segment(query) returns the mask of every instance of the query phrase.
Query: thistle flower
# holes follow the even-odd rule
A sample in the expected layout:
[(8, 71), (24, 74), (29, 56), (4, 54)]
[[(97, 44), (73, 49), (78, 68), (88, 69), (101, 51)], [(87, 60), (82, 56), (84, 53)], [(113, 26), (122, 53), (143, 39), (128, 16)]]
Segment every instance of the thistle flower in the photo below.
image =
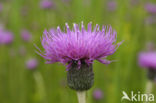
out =
[(107, 9), (110, 11), (115, 11), (117, 7), (117, 3), (114, 1), (109, 1), (107, 4)]
[(156, 52), (141, 52), (139, 55), (139, 65), (144, 68), (147, 68), (148, 70), (148, 78), (151, 80), (155, 80), (156, 78)]
[(141, 67), (150, 68), (156, 69), (156, 52), (142, 52), (141, 54), (140, 52), (139, 59), (139, 63)]
[(32, 36), (29, 31), (25, 30), (22, 30), (21, 32), (21, 36), (23, 40), (27, 42), (31, 41), (32, 37)]
[(43, 9), (49, 9), (53, 7), (54, 5), (52, 1), (48, 0), (42, 0), (40, 3), (40, 7)]
[(0, 28), (0, 44), (7, 45), (7, 44), (11, 44), (12, 43), (14, 38), (12, 33), (9, 31), (3, 30), (5, 29)]
[(41, 50), (39, 54), (47, 60), (47, 63), (52, 63), (59, 62), (67, 66), (67, 76), (68, 86), (73, 89), (79, 91), (83, 91), (87, 90), (92, 87), (94, 80), (94, 75), (92, 65), (94, 60), (96, 60), (104, 64), (108, 64), (112, 62), (107, 60), (106, 61), (106, 57), (113, 54), (116, 50), (120, 43), (116, 44), (116, 33), (112, 28), (111, 26), (103, 26), (101, 31), (99, 25), (96, 25), (94, 29), (92, 31), (92, 25), (90, 22), (88, 25), (87, 31), (84, 27), (83, 22), (82, 22), (81, 26), (81, 30), (78, 25), (79, 24), (73, 24), (73, 28), (74, 29), (70, 30), (68, 24), (66, 24), (66, 32), (62, 32), (59, 26), (56, 31), (53, 29), (48, 32), (46, 29), (44, 32), (44, 34), (42, 38), (42, 45), (45, 51), (42, 54)]
[(156, 13), (156, 4), (150, 3), (148, 3), (145, 5), (145, 9), (148, 13), (152, 13), (152, 14)]
[(103, 97), (103, 92), (99, 89), (95, 89), (93, 92), (93, 98), (96, 100), (101, 100)]
[(26, 62), (26, 66), (28, 69), (32, 69), (32, 70), (36, 68), (38, 66), (38, 62), (37, 59), (33, 58), (34, 59), (30, 59)]
[(156, 16), (149, 16), (145, 18), (145, 23), (150, 25), (151, 24), (156, 24)]

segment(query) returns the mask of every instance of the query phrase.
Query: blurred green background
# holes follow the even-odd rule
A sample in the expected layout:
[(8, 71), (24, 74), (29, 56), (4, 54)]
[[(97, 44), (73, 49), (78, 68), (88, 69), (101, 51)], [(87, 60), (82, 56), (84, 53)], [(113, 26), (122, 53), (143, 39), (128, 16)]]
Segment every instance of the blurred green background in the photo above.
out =
[[(59, 26), (64, 30), (65, 25), (66, 21), (72, 28), (72, 23), (81, 23), (82, 20), (86, 26), (88, 22), (92, 21), (94, 26), (95, 24), (104, 25), (111, 25), (117, 32), (118, 37), (118, 41), (124, 40), (123, 44), (119, 48), (115, 54), (109, 57), (110, 60), (117, 60), (117, 62), (114, 62), (108, 65), (104, 65), (98, 62), (94, 61), (95, 82), (93, 87), (87, 92), (87, 99), (88, 103), (121, 103), (122, 91), (126, 91), (128, 93), (132, 92), (131, 91), (144, 93), (146, 86), (147, 79), (146, 78), (146, 70), (142, 69), (138, 66), (137, 56), (140, 51), (145, 50), (146, 42), (152, 42), (156, 43), (156, 22), (150, 22), (148, 18), (152, 17), (156, 20), (156, 16), (153, 17), (153, 14), (149, 13), (145, 10), (145, 5), (149, 0), (52, 0), (53, 4), (51, 8), (41, 8), (40, 6), (41, 0), (0, 0), (0, 4), (2, 4), (2, 9), (0, 12), (0, 25), (7, 30), (11, 31), (14, 35), (14, 39), (12, 43), (8, 45), (0, 45), (0, 103), (77, 103), (77, 99), (75, 91), (68, 88), (66, 84), (66, 71), (64, 66), (59, 63), (53, 64), (45, 64), (45, 61), (42, 57), (35, 53), (36, 48), (34, 47), (34, 43), (42, 49), (40, 39), (45, 29), (55, 28)], [(38, 66), (34, 70), (27, 69), (26, 64), (27, 60), (31, 58), (36, 58), (38, 61)], [(32, 35), (32, 38), (30, 42), (26, 42), (21, 39), (21, 30), (27, 29)], [(93, 92), (96, 88), (100, 88), (103, 93), (103, 98), (99, 100), (94, 99)], [(116, 3), (112, 6), (108, 3), (112, 1)], [(156, 3), (156, 0), (150, 0), (151, 4), (152, 3)], [(154, 88), (152, 93), (156, 94), (156, 88)], [(132, 103), (125, 100), (123, 103)]]

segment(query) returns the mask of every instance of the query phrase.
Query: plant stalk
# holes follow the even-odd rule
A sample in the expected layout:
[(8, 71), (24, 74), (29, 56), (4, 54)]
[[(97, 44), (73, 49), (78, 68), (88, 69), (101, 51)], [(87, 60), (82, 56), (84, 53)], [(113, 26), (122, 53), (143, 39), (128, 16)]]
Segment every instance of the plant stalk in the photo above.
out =
[(153, 86), (153, 82), (150, 80), (148, 80), (146, 85), (146, 89), (145, 93), (150, 94), (152, 91)]
[(39, 91), (37, 91), (40, 97), (41, 102), (43, 103), (47, 103), (46, 94), (46, 92), (43, 78), (41, 74), (39, 73), (41, 72), (36, 71), (34, 72), (34, 76), (37, 86), (37, 90)]
[[(148, 94), (150, 94), (152, 92), (153, 86), (153, 82), (150, 80), (148, 80), (146, 85), (146, 89), (145, 93)], [(145, 103), (149, 103), (147, 100)]]
[(86, 103), (86, 91), (77, 91), (78, 102), (81, 103)]

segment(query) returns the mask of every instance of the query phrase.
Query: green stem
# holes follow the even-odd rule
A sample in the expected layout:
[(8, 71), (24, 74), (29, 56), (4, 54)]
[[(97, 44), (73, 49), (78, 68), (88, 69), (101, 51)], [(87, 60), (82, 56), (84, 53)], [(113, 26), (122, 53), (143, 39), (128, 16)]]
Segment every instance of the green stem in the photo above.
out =
[[(152, 92), (153, 86), (153, 82), (150, 80), (148, 80), (146, 85), (146, 89), (145, 93), (148, 94), (150, 94)], [(147, 100), (145, 103), (149, 103)]]
[(77, 91), (77, 95), (79, 103), (86, 103), (86, 91)]
[(36, 82), (37, 88), (40, 98), (43, 103), (47, 103), (46, 94), (44, 83), (44, 81), (42, 75), (41, 76), (40, 72), (36, 71), (34, 73), (34, 77)]
[(148, 94), (152, 92), (153, 84), (153, 82), (149, 80), (148, 79), (146, 86), (146, 91), (144, 91)]

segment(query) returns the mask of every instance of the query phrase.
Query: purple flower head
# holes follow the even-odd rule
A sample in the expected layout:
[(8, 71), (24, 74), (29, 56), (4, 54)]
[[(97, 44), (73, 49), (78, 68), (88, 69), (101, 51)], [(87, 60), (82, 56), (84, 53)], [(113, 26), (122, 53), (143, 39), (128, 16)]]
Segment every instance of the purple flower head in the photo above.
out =
[(109, 1), (107, 4), (107, 9), (110, 11), (115, 11), (117, 7), (117, 3), (114, 1)]
[(4, 29), (0, 28), (0, 44), (6, 44), (4, 45), (11, 44), (12, 43), (14, 38), (13, 35), (10, 31), (5, 31)]
[(36, 59), (32, 58), (34, 59), (29, 59), (26, 63), (26, 67), (29, 69), (34, 69), (38, 66), (38, 62), (37, 59)]
[(154, 14), (152, 13), (156, 13), (156, 4), (151, 3), (147, 3), (145, 6), (145, 10), (148, 12)]
[(32, 36), (29, 31), (25, 30), (22, 30), (21, 32), (21, 36), (23, 40), (27, 42), (31, 41), (32, 37)]
[(77, 63), (78, 67), (79, 68), (80, 68), (82, 63), (85, 63), (89, 65), (93, 63), (94, 60), (98, 60), (100, 62), (104, 64), (108, 64), (112, 62), (107, 60), (106, 61), (106, 57), (113, 54), (121, 43), (116, 44), (116, 37), (117, 37), (116, 33), (112, 28), (111, 26), (103, 26), (101, 31), (98, 24), (92, 29), (92, 23), (89, 23), (87, 29), (84, 28), (83, 22), (82, 21), (81, 28), (79, 28), (78, 24), (73, 24), (73, 28), (74, 29), (70, 30), (68, 24), (66, 24), (66, 32), (62, 32), (59, 26), (58, 25), (57, 30), (52, 29), (49, 32), (45, 30), (42, 39), (42, 45), (45, 51), (40, 53), (39, 54), (47, 60), (47, 63), (52, 63), (59, 62), (63, 64), (68, 64), (67, 66), (67, 70), (73, 63)]
[(103, 97), (103, 92), (99, 89), (95, 89), (93, 92), (93, 98), (96, 100), (101, 100)]
[(141, 52), (139, 55), (139, 65), (142, 67), (150, 69), (156, 69), (156, 52)]
[(48, 0), (42, 0), (40, 3), (40, 7), (43, 9), (49, 9), (53, 7), (54, 5), (52, 1)]
[(150, 16), (145, 19), (145, 23), (150, 25), (151, 24), (156, 24), (156, 16), (152, 16), (154, 15)]

